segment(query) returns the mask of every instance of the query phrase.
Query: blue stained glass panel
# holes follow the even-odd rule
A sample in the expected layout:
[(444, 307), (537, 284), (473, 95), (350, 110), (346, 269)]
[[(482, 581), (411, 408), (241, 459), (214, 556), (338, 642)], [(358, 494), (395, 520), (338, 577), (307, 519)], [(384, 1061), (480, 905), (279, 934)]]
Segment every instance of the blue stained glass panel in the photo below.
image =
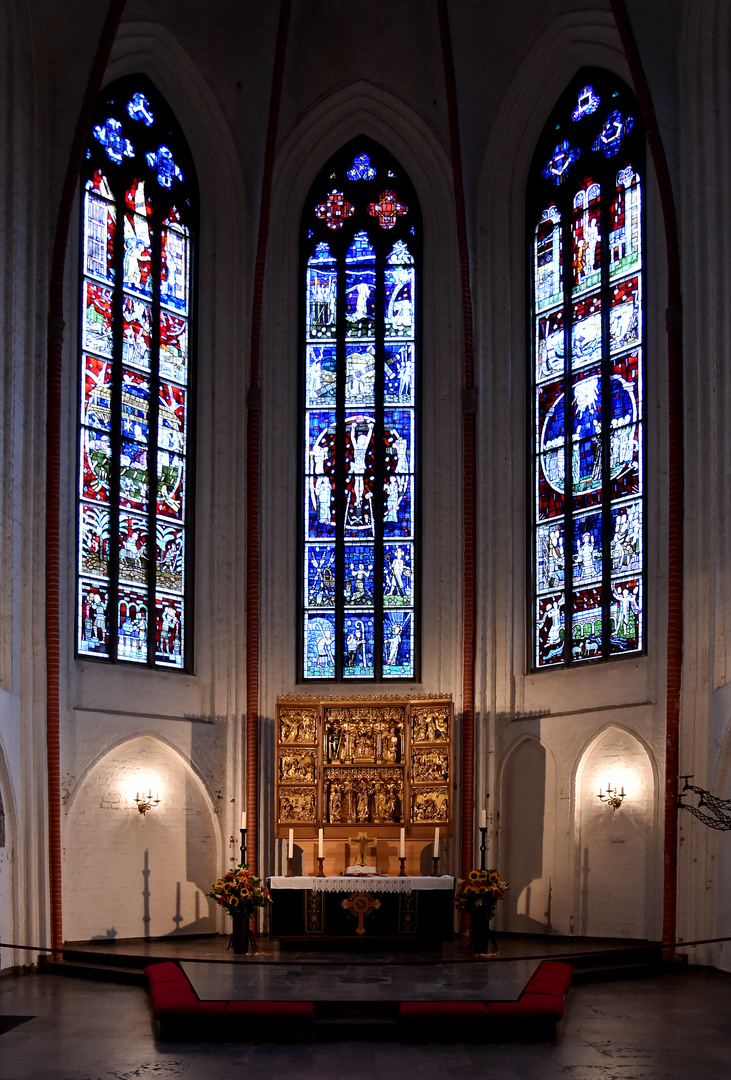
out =
[(322, 243), (317, 245), (315, 253), (308, 262), (307, 277), (307, 324), (306, 329), (308, 341), (324, 338), (334, 338), (336, 333), (337, 279), (336, 265), (326, 244)]
[(345, 447), (345, 505), (344, 526), (346, 534), (356, 532), (364, 532), (375, 536), (375, 525), (373, 517), (374, 477), (374, 438), (375, 416), (371, 413), (346, 414), (345, 425), (346, 430)]
[(93, 130), (93, 135), (101, 144), (104, 148), (108, 158), (115, 165), (121, 164), (125, 157), (132, 158), (135, 153), (133, 145), (125, 136), (122, 124), (114, 118), (108, 118), (104, 124), (96, 125)]
[(375, 404), (375, 348), (373, 344), (365, 344), (355, 346), (347, 345), (346, 352), (345, 398), (346, 407)]
[(585, 116), (595, 112), (601, 100), (599, 96), (594, 91), (592, 85), (587, 85), (581, 89), (578, 96), (577, 103), (571, 114), (573, 122), (578, 122)]
[(157, 152), (150, 152), (145, 155), (148, 165), (156, 171), (157, 180), (161, 187), (170, 190), (175, 182), (184, 181), (184, 175), (174, 159), (173, 155), (167, 146), (160, 145)]
[(148, 504), (149, 486), (147, 467), (147, 449), (145, 445), (128, 440), (122, 439), (120, 457), (120, 507), (146, 512)]
[(565, 624), (564, 616), (565, 598), (564, 592), (550, 594), (538, 598), (536, 616), (536, 664), (541, 667), (550, 665), (563, 663)]
[(613, 352), (633, 347), (641, 340), (641, 302), (639, 277), (635, 276), (613, 285), (611, 292), (610, 321), (610, 348)]
[(414, 556), (414, 543), (401, 542), (384, 544), (383, 587), (383, 602), (384, 608), (394, 608), (408, 607), (413, 604)]
[(595, 512), (577, 515), (573, 521), (573, 577), (574, 587), (592, 582), (601, 581), (602, 571), (602, 515), (600, 510)]
[(149, 379), (145, 376), (127, 369), (122, 369), (122, 423), (121, 423), (123, 439), (132, 439), (136, 442), (147, 443), (148, 435)]
[(539, 593), (554, 590), (565, 585), (565, 556), (564, 527), (563, 520), (557, 520), (538, 527), (537, 533), (536, 588)]
[(136, 583), (142, 586), (146, 583), (147, 577), (148, 555), (148, 532), (146, 519), (123, 512), (119, 515), (119, 579), (129, 583)]
[(156, 646), (155, 653), (157, 664), (178, 668), (183, 668), (182, 644), (184, 636), (184, 608), (182, 598), (158, 591), (155, 598), (155, 622)]
[(563, 277), (563, 259), (562, 250), (561, 215), (553, 204), (543, 212), (536, 230), (534, 246), (534, 273), (535, 307), (537, 311), (562, 303)]
[(601, 658), (602, 649), (602, 591), (600, 586), (575, 592), (572, 625), (572, 657), (575, 662)]
[(608, 115), (598, 137), (592, 144), (592, 150), (599, 151), (607, 158), (614, 156), (618, 153), (623, 139), (632, 129), (634, 121), (631, 116), (623, 117), (619, 110), (613, 110)]
[(146, 591), (119, 586), (118, 599), (118, 658), (130, 661), (147, 663), (147, 644), (148, 624), (147, 595)]
[(639, 572), (642, 568), (643, 556), (643, 507), (640, 499), (615, 505), (611, 513), (612, 521), (611, 562), (613, 575)]
[(96, 581), (88, 581), (82, 578), (80, 582), (78, 624), (79, 631), (77, 645), (80, 654), (108, 657), (109, 630), (108, 611), (109, 590), (107, 584)]
[(615, 197), (610, 208), (610, 237), (609, 241), (610, 261), (610, 280), (614, 280), (626, 272), (638, 269), (641, 263), (641, 190), (640, 179), (630, 165), (617, 174), (617, 188)]
[(575, 194), (573, 201), (572, 243), (573, 291), (578, 292), (599, 286), (601, 279), (601, 190), (600, 185), (587, 178), (584, 182), (584, 186)]
[(87, 275), (112, 284), (114, 280), (113, 255), (114, 238), (116, 229), (116, 208), (111, 198), (106, 180), (101, 173), (97, 173), (93, 181), (88, 181), (85, 199), (84, 238), (85, 252), (84, 270)]
[(414, 375), (415, 371), (414, 346), (411, 342), (385, 345), (384, 381), (384, 404), (391, 404), (414, 405)]
[[(149, 298), (152, 296), (152, 263), (150, 230), (147, 217), (140, 213), (126, 211), (124, 218), (124, 238), (123, 281), (125, 289), (135, 292)], [(133, 204), (138, 206), (144, 211), (146, 207), (144, 195), (144, 184), (138, 183)]]
[(346, 256), (345, 313), (347, 327), (346, 332), (347, 337), (369, 338), (373, 336), (375, 328), (375, 251), (365, 233), (361, 232), (355, 236)]
[(133, 296), (126, 294), (123, 298), (123, 342), (122, 351), (124, 363), (134, 366), (146, 371), (150, 371), (152, 314), (150, 304), (140, 300)]
[(334, 678), (335, 672), (335, 624), (334, 615), (320, 613), (316, 614), (306, 613), (304, 625), (304, 678)]
[(384, 414), (385, 471), (387, 475), (395, 474), (401, 478), (415, 472), (414, 449), (414, 414), (412, 409), (402, 409), (386, 408)]
[(372, 543), (360, 543), (354, 544), (346, 543), (344, 554), (344, 601), (347, 606), (372, 606), (374, 597), (374, 547)]
[(552, 183), (558, 186), (566, 179), (571, 167), (580, 156), (580, 148), (570, 146), (569, 140), (562, 140), (555, 146), (551, 157), (542, 170), (542, 174), (545, 179), (550, 179)]
[(412, 492), (412, 478), (392, 475), (384, 482), (384, 519), (383, 532), (384, 538), (398, 539), (402, 538), (407, 539), (414, 536)]
[(386, 611), (383, 618), (383, 678), (412, 678), (414, 674), (414, 653), (413, 612)]
[(370, 156), (364, 153), (355, 155), (353, 164), (351, 168), (347, 170), (347, 176), (352, 181), (361, 180), (371, 180), (375, 178), (376, 174), (376, 170), (371, 164)]
[(306, 413), (307, 479), (305, 517), (307, 537), (313, 539), (332, 536), (335, 526), (335, 472), (336, 450), (336, 415), (333, 409)]
[(158, 489), (156, 504), (158, 514), (175, 518), (182, 521), (184, 514), (185, 480), (185, 460), (181, 457), (169, 454), (161, 450), (158, 454), (158, 467), (157, 471)]
[(565, 350), (565, 340), (563, 320), (563, 311), (559, 310), (537, 319), (537, 338), (536, 345), (537, 367), (537, 382), (541, 382), (548, 378), (563, 374)]
[(185, 450), (187, 427), (186, 390), (171, 383), (161, 382), (159, 386), (158, 439), (159, 448), (172, 454), (182, 454)]
[(415, 270), (414, 265), (405, 265), (388, 262), (385, 271), (385, 334), (387, 338), (412, 338), (414, 330)]
[(113, 349), (112, 328), (112, 290), (106, 286), (89, 281), (85, 281), (83, 287), (83, 299), (84, 317), (82, 335), (82, 348), (111, 358)]
[(305, 603), (308, 608), (320, 608), (333, 609), (335, 604), (335, 546), (333, 542), (328, 544), (308, 544), (306, 548), (307, 558), (306, 562)]
[(82, 497), (88, 500), (105, 503), (109, 503), (109, 479), (111, 463), (111, 443), (108, 435), (88, 428), (82, 428), (81, 439), (82, 444), (80, 490)]
[(156, 581), (159, 588), (178, 593), (182, 593), (184, 588), (185, 542), (184, 530), (178, 526), (166, 521), (158, 521), (156, 525), (156, 568), (157, 572)]
[(311, 409), (330, 405), (334, 406), (336, 402), (336, 348), (335, 344), (306, 345), (307, 406)]
[(187, 378), (188, 348), (188, 324), (186, 320), (176, 315), (160, 311), (160, 348), (159, 353), (160, 373), (161, 377), (172, 379), (180, 383), (186, 382)]
[(154, 121), (154, 117), (148, 101), (144, 94), (137, 92), (132, 97), (127, 106), (127, 112), (131, 118), (142, 122), (146, 127), (150, 127)]
[(610, 653), (614, 655), (643, 648), (642, 635), (642, 582), (638, 577), (624, 578), (613, 578), (612, 583)]
[(344, 656), (343, 675), (344, 679), (353, 678), (372, 678), (374, 674), (374, 618), (372, 614), (364, 613), (345, 615), (343, 632), (344, 648)]
[(109, 551), (110, 533), (109, 510), (107, 506), (80, 504), (79, 549), (79, 572), (89, 577), (102, 578), (107, 579), (109, 571)]
[(600, 362), (602, 353), (601, 308), (600, 297), (598, 293), (573, 302), (572, 350), (572, 369), (576, 370), (589, 364)]
[(184, 315), (188, 315), (189, 299), (190, 240), (188, 230), (180, 224), (174, 222), (172, 216), (162, 230), (160, 298), (163, 305), (174, 309)]
[(106, 431), (111, 431), (111, 365), (109, 361), (86, 355), (82, 359), (82, 423)]
[(592, 370), (574, 383), (573, 422), (572, 475), (573, 487), (575, 495), (598, 491), (601, 486), (601, 396), (600, 375), (597, 370)]

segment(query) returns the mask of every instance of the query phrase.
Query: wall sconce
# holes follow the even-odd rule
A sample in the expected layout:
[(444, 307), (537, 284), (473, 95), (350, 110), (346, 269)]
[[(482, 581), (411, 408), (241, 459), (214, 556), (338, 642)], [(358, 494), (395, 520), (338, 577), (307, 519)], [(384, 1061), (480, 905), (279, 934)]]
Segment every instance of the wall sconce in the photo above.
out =
[(601, 801), (611, 805), (614, 811), (618, 810), (621, 806), (626, 795), (623, 785), (620, 791), (608, 784), (605, 792), (601, 787), (598, 797)]
[(148, 810), (157, 806), (160, 801), (159, 795), (157, 792), (154, 797), (150, 788), (149, 793), (139, 792), (136, 793), (135, 800), (140, 814), (145, 815)]

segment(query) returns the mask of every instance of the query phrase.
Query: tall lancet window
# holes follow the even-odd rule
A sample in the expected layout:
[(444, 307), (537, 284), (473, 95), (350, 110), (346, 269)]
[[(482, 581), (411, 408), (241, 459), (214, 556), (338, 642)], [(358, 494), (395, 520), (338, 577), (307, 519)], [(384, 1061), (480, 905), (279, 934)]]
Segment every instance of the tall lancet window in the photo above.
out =
[(538, 670), (641, 653), (644, 643), (643, 224), (644, 134), (635, 98), (621, 81), (605, 72), (582, 71), (563, 96), (546, 125), (533, 161), (527, 203), (531, 298), (533, 413), (531, 452), (533, 601), (532, 606), (532, 666)]
[(302, 676), (306, 680), (411, 680), (418, 676), (418, 587), (419, 575), (418, 514), (419, 276), (421, 261), (421, 216), (416, 194), (401, 166), (380, 147), (361, 137), (340, 151), (317, 176), (304, 207), (301, 236), (301, 340), (303, 377), (301, 623)]
[(115, 82), (100, 95), (82, 174), (80, 320), (77, 655), (175, 669), (190, 667), (191, 474), (193, 307), (193, 253), (197, 216), (197, 184), (186, 143), (170, 110), (146, 79), (134, 77)]

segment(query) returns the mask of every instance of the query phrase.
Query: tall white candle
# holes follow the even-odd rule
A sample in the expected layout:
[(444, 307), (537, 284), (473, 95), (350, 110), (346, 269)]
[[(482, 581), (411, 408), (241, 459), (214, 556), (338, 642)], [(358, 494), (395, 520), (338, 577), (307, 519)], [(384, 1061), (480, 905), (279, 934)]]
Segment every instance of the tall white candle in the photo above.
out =
[(242, 812), (241, 817), (241, 829), (246, 830), (247, 826), (247, 817), (246, 812)]
[(433, 855), (436, 859), (439, 855), (439, 839), (440, 831), (438, 826), (435, 829), (433, 849)]
[(324, 841), (323, 828), (319, 828), (318, 835), (318, 858), (324, 858)]
[(294, 841), (293, 832), (293, 828), (289, 828), (288, 847), (288, 857), (293, 859), (293, 851)]
[(482, 809), (480, 812), (480, 828), (486, 828), (486, 810)]
[(400, 830), (400, 836), (399, 857), (404, 859), (405, 855), (405, 829), (403, 826)]

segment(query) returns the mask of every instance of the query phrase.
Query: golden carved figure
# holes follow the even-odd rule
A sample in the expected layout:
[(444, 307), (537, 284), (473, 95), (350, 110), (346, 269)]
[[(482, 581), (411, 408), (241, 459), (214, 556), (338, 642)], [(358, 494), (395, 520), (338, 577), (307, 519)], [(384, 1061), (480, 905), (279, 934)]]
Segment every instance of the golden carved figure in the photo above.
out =
[(449, 764), (447, 751), (438, 749), (415, 749), (413, 756), (412, 774), (414, 780), (418, 782), (429, 781), (447, 781)]
[(446, 741), (448, 737), (449, 727), (448, 710), (440, 707), (422, 707), (413, 710), (412, 719), (413, 741), (418, 742), (429, 742)]
[(315, 778), (315, 762), (312, 750), (297, 754), (291, 753), (283, 753), (280, 758), (280, 780), (287, 781), (312, 782)]
[(282, 822), (296, 821), (301, 822), (315, 822), (315, 792), (311, 790), (284, 789), (279, 792), (279, 817)]
[(316, 714), (313, 710), (282, 710), (279, 717), (280, 725), (280, 741), (287, 743), (314, 743), (316, 735)]
[(412, 820), (416, 822), (438, 822), (448, 820), (449, 800), (448, 790), (444, 788), (421, 790), (413, 794)]

